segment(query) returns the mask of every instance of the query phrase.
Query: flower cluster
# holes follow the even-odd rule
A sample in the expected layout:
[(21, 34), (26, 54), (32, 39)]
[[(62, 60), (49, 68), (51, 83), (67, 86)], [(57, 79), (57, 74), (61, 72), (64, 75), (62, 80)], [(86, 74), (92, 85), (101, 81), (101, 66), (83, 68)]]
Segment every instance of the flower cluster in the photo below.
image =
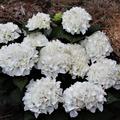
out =
[(71, 57), (70, 61), (71, 63), (71, 67), (69, 71), (69, 73), (73, 76), (71, 77), (76, 78), (76, 76), (84, 78), (84, 77), (86, 74), (89, 68), (88, 63), (89, 65), (89, 60), (85, 50), (81, 45), (77, 44), (69, 44), (68, 46), (68, 50), (70, 51), (68, 51)]
[(92, 83), (86, 82), (80, 83), (82, 82), (76, 82), (75, 84), (65, 90), (63, 94), (63, 100), (64, 98), (63, 105), (64, 107), (66, 112), (69, 112), (71, 117), (76, 117), (78, 115), (77, 111), (82, 111), (80, 110), (85, 108), (94, 113), (95, 112), (97, 108), (101, 111), (103, 111), (103, 104), (106, 100), (105, 96), (106, 94), (102, 88), (101, 86), (98, 86)]
[(37, 29), (50, 29), (50, 24), (51, 20), (50, 22), (50, 16), (47, 14), (41, 13), (37, 13), (37, 15), (33, 15), (33, 17), (32, 18), (28, 20), (28, 22), (26, 26), (30, 31)]
[(24, 38), (23, 44), (29, 45), (33, 47), (41, 47), (45, 46), (48, 42), (48, 38), (47, 40), (46, 36), (39, 32), (35, 32), (37, 33), (33, 33), (29, 35), (26, 35), (28, 36)]
[(89, 82), (93, 82), (92, 83), (101, 85), (104, 89), (107, 89), (115, 85), (115, 84), (118, 79), (118, 70), (117, 66), (116, 61), (111, 60), (106, 58), (102, 59), (101, 59), (95, 63), (91, 65), (88, 73), (87, 74), (87, 79)]
[(84, 77), (89, 67), (88, 65), (89, 61), (86, 55), (85, 49), (81, 46), (77, 44), (66, 44), (59, 42), (61, 41), (56, 40), (56, 41), (49, 42), (45, 47), (41, 49), (40, 54), (40, 55), (37, 66), (38, 69), (41, 69), (42, 73), (46, 75), (46, 76), (57, 77), (59, 72), (64, 74), (68, 72), (74, 77), (78, 76), (83, 77)]
[(20, 36), (21, 31), (17, 25), (12, 23), (13, 22), (9, 22), (5, 24), (0, 24), (0, 43), (6, 43), (6, 45), (9, 41), (13, 41), (15, 39), (19, 38)]
[(62, 89), (60, 87), (60, 82), (56, 82), (55, 79), (51, 79), (47, 77), (48, 78), (41, 78), (41, 80), (35, 80), (37, 81), (31, 80), (30, 82), (26, 88), (27, 88), (27, 90), (24, 97), (23, 98), (24, 106), (25, 104), (24, 111), (29, 110), (35, 113), (36, 118), (37, 118), (39, 114), (43, 113), (47, 114), (47, 113), (51, 114), (54, 110), (58, 108), (58, 103), (61, 102), (62, 102)]
[(63, 13), (62, 20), (63, 30), (64, 28), (67, 32), (72, 34), (72, 35), (76, 34), (80, 34), (80, 32), (83, 34), (85, 34), (88, 28), (90, 27), (89, 22), (89, 21), (93, 19), (92, 18), (89, 14), (89, 13), (86, 12), (86, 10), (80, 7), (74, 7), (70, 9)]
[(11, 76), (22, 76), (29, 75), (31, 69), (38, 60), (38, 54), (37, 56), (38, 52), (33, 48), (22, 44), (14, 43), (16, 44), (12, 44), (8, 46), (3, 46), (0, 50), (0, 67), (2, 68), (2, 72), (7, 74)]
[(46, 76), (50, 76), (55, 78), (56, 77), (58, 76), (58, 73), (64, 73), (68, 72), (68, 71), (70, 67), (70, 57), (65, 50), (66, 46), (65, 44), (60, 42), (61, 41), (56, 40), (56, 41), (49, 42), (45, 47), (41, 49), (38, 62), (37, 67), (39, 69), (41, 69), (42, 73), (46, 75)]
[(86, 39), (83, 43), (84, 46), (88, 55), (93, 62), (101, 58), (103, 58), (110, 55), (110, 54), (113, 50), (109, 42), (109, 38), (105, 35), (105, 33), (99, 31), (95, 33), (94, 34), (87, 38)]

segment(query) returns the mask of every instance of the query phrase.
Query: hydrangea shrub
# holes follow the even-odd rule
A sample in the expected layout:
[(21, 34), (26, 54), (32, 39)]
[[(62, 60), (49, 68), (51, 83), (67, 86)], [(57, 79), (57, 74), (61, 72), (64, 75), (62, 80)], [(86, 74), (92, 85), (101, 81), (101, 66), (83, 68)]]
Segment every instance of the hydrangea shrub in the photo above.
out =
[[(93, 113), (95, 113), (97, 109), (102, 112), (104, 110), (104, 106), (108, 101), (109, 94), (107, 91), (111, 88), (119, 90), (120, 88), (120, 66), (116, 59), (112, 56), (114, 53), (108, 37), (103, 31), (97, 30), (93, 30), (93, 26), (90, 26), (90, 21), (92, 20), (92, 16), (83, 8), (79, 7), (74, 7), (62, 13), (61, 12), (53, 16), (43, 13), (38, 12), (38, 13), (28, 20), (27, 24), (23, 27), (16, 25), (15, 23), (9, 22), (5, 24), (0, 23), (0, 66), (1, 74), (0, 79), (6, 79), (12, 83), (8, 86), (14, 86), (9, 90), (13, 91), (13, 89), (19, 88), (20, 92), (20, 99), (17, 95), (17, 97), (22, 102), (18, 103), (23, 107), (24, 104), (24, 111), (32, 111), (37, 119), (41, 114), (51, 114), (57, 109), (59, 109), (59, 105), (61, 105), (65, 112), (69, 113), (71, 117), (77, 117), (80, 111), (85, 109)], [(22, 33), (23, 34), (22, 38), (20, 38)], [(65, 82), (69, 80), (69, 83)]]

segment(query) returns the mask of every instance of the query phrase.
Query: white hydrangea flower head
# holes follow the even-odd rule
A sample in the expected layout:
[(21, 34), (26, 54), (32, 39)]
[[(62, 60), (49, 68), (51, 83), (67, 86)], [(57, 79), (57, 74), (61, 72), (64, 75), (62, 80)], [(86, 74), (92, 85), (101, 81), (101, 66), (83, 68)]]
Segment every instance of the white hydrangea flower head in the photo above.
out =
[(48, 42), (48, 38), (47, 40), (46, 36), (39, 32), (34, 32), (36, 33), (33, 33), (29, 35), (26, 35), (28, 36), (24, 38), (23, 43), (24, 44), (29, 45), (33, 47), (41, 47), (45, 46)]
[(104, 58), (105, 59), (101, 59), (95, 63), (91, 65), (89, 70), (87, 74), (87, 78), (86, 79), (90, 82), (94, 83), (95, 84), (101, 85), (104, 89), (109, 89), (107, 88), (113, 87), (118, 79), (118, 73), (117, 75), (118, 71), (116, 61), (110, 59)]
[(72, 34), (72, 35), (76, 34), (80, 34), (80, 32), (83, 34), (85, 34), (87, 30), (90, 26), (89, 21), (93, 19), (92, 18), (89, 13), (86, 13), (88, 12), (84, 9), (80, 7), (74, 7), (70, 9), (63, 13), (62, 19), (62, 23), (63, 29), (65, 29), (67, 32)]
[(2, 68), (2, 72), (7, 74), (11, 76), (24, 76), (30, 74), (30, 71), (34, 65), (38, 60), (38, 52), (33, 48), (26, 45), (15, 43), (16, 44), (11, 44), (8, 46), (3, 46), (0, 50), (0, 67)]
[(113, 50), (110, 44), (109, 39), (105, 34), (105, 33), (99, 31), (95, 33), (89, 37), (84, 41), (84, 45), (86, 49), (88, 55), (93, 62), (101, 58), (103, 58), (110, 55), (110, 54)]
[(30, 31), (37, 29), (50, 29), (50, 24), (51, 20), (50, 19), (50, 15), (48, 14), (38, 12), (35, 16), (34, 14), (33, 17), (29, 19), (27, 25), (26, 26), (29, 30)]
[(39, 61), (38, 59), (37, 69), (41, 69), (42, 73), (43, 74), (47, 76), (52, 76), (50, 77), (56, 78), (58, 75), (58, 73), (62, 73), (64, 74), (68, 72), (70, 68), (70, 55), (66, 52), (65, 48), (66, 50), (66, 44), (62, 43), (58, 40), (54, 40), (50, 42), (44, 47), (40, 50)]
[(0, 43), (5, 43), (6, 44), (10, 41), (12, 41), (20, 37), (21, 31), (17, 25), (12, 23), (13, 22), (9, 22), (5, 24), (0, 24)]
[(61, 102), (62, 102), (62, 89), (60, 87), (60, 83), (62, 82), (56, 82), (56, 80), (54, 79), (52, 79), (48, 77), (44, 78), (39, 79), (41, 80), (35, 80), (37, 81), (31, 80), (32, 81), (28, 84), (27, 88), (27, 92), (26, 90), (25, 95), (23, 98), (23, 101), (25, 106), (24, 109), (25, 111), (29, 110), (33, 112), (34, 112), (34, 113), (36, 117), (36, 118), (42, 113), (47, 114), (47, 113), (51, 114), (54, 110), (58, 108), (58, 103)]
[(97, 108), (102, 112), (103, 110), (103, 105), (106, 100), (105, 96), (106, 94), (104, 90), (103, 91), (102, 87), (89, 82), (85, 82), (81, 83), (82, 82), (76, 82), (75, 84), (65, 90), (63, 94), (63, 106), (65, 109), (65, 111), (70, 113), (70, 117), (76, 117), (78, 115), (78, 111), (80, 111), (85, 108), (93, 113), (95, 113), (95, 112)]
[(68, 47), (68, 51), (71, 57), (71, 67), (69, 73), (73, 76), (71, 77), (76, 78), (76, 76), (80, 77), (79, 76), (83, 78), (87, 72), (89, 68), (88, 62), (89, 64), (89, 58), (88, 58), (85, 50), (81, 45), (77, 44), (69, 44)]

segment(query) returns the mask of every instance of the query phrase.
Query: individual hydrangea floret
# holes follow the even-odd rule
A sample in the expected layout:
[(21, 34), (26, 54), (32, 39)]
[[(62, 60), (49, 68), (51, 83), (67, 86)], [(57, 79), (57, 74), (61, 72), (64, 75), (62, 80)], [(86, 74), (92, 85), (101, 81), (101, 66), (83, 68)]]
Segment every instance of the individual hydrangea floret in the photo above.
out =
[(89, 82), (93, 82), (92, 83), (101, 85), (104, 89), (107, 89), (115, 85), (115, 84), (118, 79), (118, 73), (117, 75), (118, 71), (116, 61), (110, 59), (104, 58), (105, 59), (101, 59), (95, 63), (91, 65), (88, 73), (87, 74), (87, 78), (86, 78)]
[(13, 22), (9, 22), (5, 24), (0, 24), (0, 43), (5, 43), (6, 44), (10, 41), (12, 41), (20, 37), (21, 31), (17, 25), (12, 23)]
[(65, 29), (67, 32), (72, 34), (72, 35), (76, 34), (80, 34), (81, 31), (82, 35), (83, 33), (84, 35), (90, 26), (89, 21), (93, 19), (92, 18), (89, 13), (86, 12), (86, 10), (80, 7), (74, 7), (70, 9), (63, 13), (62, 19), (62, 23), (63, 29)]
[(117, 74), (117, 76), (118, 78), (114, 86), (113, 86), (116, 90), (120, 90), (120, 65), (117, 65), (117, 71), (118, 69)]
[(25, 95), (23, 98), (23, 101), (25, 106), (24, 109), (25, 111), (29, 110), (33, 112), (34, 112), (34, 113), (36, 117), (36, 118), (42, 113), (47, 114), (47, 113), (51, 114), (54, 110), (58, 108), (58, 103), (61, 102), (62, 102), (62, 89), (60, 87), (60, 83), (62, 82), (56, 82), (56, 80), (55, 79), (51, 79), (48, 77), (44, 78), (39, 79), (41, 80), (35, 80), (37, 81), (31, 80), (30, 82), (26, 88), (27, 88), (27, 92), (26, 90)]
[(117, 81), (116, 81), (115, 85), (112, 87), (115, 88), (116, 90), (120, 90), (120, 79)]
[(83, 42), (85, 44), (83, 44), (86, 49), (88, 55), (93, 62), (99, 60), (97, 59), (103, 58), (110, 55), (110, 54), (113, 50), (109, 42), (109, 38), (105, 35), (105, 33), (99, 31), (95, 33), (89, 37)]
[(72, 75), (73, 79), (77, 77), (75, 76), (82, 77), (83, 78), (86, 74), (89, 68), (88, 62), (89, 64), (89, 58), (88, 58), (85, 50), (81, 45), (77, 44), (69, 44), (68, 47), (68, 53), (70, 54), (71, 58), (71, 67), (69, 71), (70, 74)]
[(33, 33), (24, 38), (23, 44), (29, 45), (33, 47), (41, 47), (45, 46), (48, 42), (48, 38), (47, 40), (46, 36), (39, 32), (35, 32), (37, 33)]
[(38, 60), (38, 54), (37, 56), (38, 52), (35, 49), (26, 45), (15, 43), (16, 44), (11, 44), (8, 46), (3, 46), (0, 50), (0, 67), (2, 68), (2, 72), (7, 74), (11, 76), (22, 76), (29, 75), (30, 73), (30, 71), (34, 65)]
[(93, 113), (95, 112), (97, 108), (102, 112), (103, 110), (103, 105), (106, 100), (105, 96), (106, 94), (102, 88), (101, 86), (96, 85), (92, 83), (86, 82), (80, 83), (82, 82), (76, 82), (75, 84), (65, 90), (63, 94), (63, 105), (65, 109), (65, 111), (70, 113), (70, 117), (76, 117), (78, 115), (78, 111), (80, 111), (85, 108)]
[(43, 74), (47, 76), (52, 76), (50, 77), (56, 78), (58, 75), (58, 73), (62, 73), (64, 74), (68, 72), (70, 68), (70, 55), (65, 51), (66, 45), (63, 43), (62, 43), (58, 40), (55, 41), (54, 39), (53, 41), (49, 42), (45, 47), (40, 50), (39, 61), (38, 59), (37, 69), (41, 69), (42, 73)]
[(50, 16), (47, 14), (38, 12), (35, 16), (34, 14), (33, 17), (29, 19), (27, 24), (26, 27), (31, 31), (37, 29), (50, 29), (50, 21), (51, 23)]

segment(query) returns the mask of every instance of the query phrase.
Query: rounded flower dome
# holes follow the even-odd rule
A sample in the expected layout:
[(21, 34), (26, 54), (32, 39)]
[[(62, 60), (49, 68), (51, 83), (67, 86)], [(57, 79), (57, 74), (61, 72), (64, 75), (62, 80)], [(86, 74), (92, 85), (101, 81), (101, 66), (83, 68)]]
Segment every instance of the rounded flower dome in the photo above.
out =
[(92, 61), (92, 62), (96, 61), (101, 58), (103, 58), (110, 55), (110, 54), (113, 50), (110, 44), (109, 39), (105, 34), (106, 33), (104, 33), (100, 31), (99, 31), (97, 32), (96, 32), (92, 35), (88, 37), (84, 42), (83, 40), (83, 46), (84, 46), (89, 57)]
[(68, 46), (68, 52), (70, 56), (71, 60), (71, 67), (69, 71), (70, 74), (72, 75), (73, 79), (77, 77), (78, 75), (78, 77), (82, 77), (83, 78), (86, 74), (89, 68), (89, 64), (88, 66), (89, 62), (89, 59), (85, 50), (81, 45), (77, 44), (68, 44), (67, 48)]
[(51, 77), (55, 78), (57, 77), (59, 73), (63, 73), (64, 74), (68, 72), (70, 68), (70, 56), (65, 50), (67, 46), (67, 44), (66, 46), (63, 42), (62, 44), (59, 40), (54, 41), (56, 40), (54, 40), (50, 42), (44, 47), (40, 50), (39, 60), (38, 61), (36, 69), (37, 67), (37, 69), (41, 69), (42, 73), (43, 74), (47, 76), (51, 76)]
[(71, 35), (77, 34), (81, 34), (79, 33), (85, 34), (87, 30), (90, 26), (89, 21), (93, 19), (92, 18), (89, 13), (86, 12), (86, 10), (80, 7), (74, 7), (70, 9), (63, 13), (62, 19), (62, 23), (63, 29), (65, 29), (67, 32), (73, 34)]
[(48, 42), (48, 38), (47, 40), (46, 36), (39, 32), (36, 32), (28, 35), (26, 35), (28, 36), (24, 38), (23, 43), (24, 44), (29, 45), (33, 47), (41, 47), (45, 46)]
[(47, 114), (47, 113), (51, 114), (54, 110), (58, 108), (58, 103), (61, 102), (62, 102), (62, 89), (60, 87), (60, 82), (56, 82), (56, 81), (57, 80), (51, 79), (47, 77), (48, 78), (42, 78), (39, 80), (35, 80), (37, 81), (31, 80), (30, 82), (27, 86), (26, 89), (27, 87), (26, 93), (25, 91), (25, 96), (23, 97), (23, 101), (25, 106), (24, 109), (25, 111), (29, 110), (33, 112), (34, 112), (34, 113), (36, 117), (36, 118), (42, 113)]
[(61, 43), (61, 42), (57, 40), (53, 40), (53, 41), (48, 43), (45, 47), (40, 50), (39, 60), (38, 61), (36, 69), (41, 69), (43, 75), (50, 76), (56, 78), (60, 72), (61, 73), (64, 74), (68, 72), (74, 78), (78, 77), (82, 77), (83, 78), (86, 74), (89, 68), (88, 63), (89, 63), (89, 59), (88, 58), (85, 50), (81, 45), (77, 44), (67, 44)]
[(26, 45), (15, 43), (16, 44), (11, 44), (8, 46), (3, 46), (0, 50), (0, 67), (2, 68), (2, 72), (7, 74), (11, 76), (22, 76), (29, 75), (30, 73), (30, 71), (34, 65), (38, 60), (38, 52), (33, 48)]
[(51, 20), (50, 19), (50, 15), (48, 14), (38, 12), (35, 16), (34, 14), (33, 17), (29, 19), (27, 25), (26, 26), (29, 30), (30, 31), (37, 29), (50, 29), (50, 24)]
[(0, 24), (0, 43), (6, 43), (6, 44), (10, 41), (12, 41), (20, 37), (21, 31), (17, 25), (12, 23), (13, 22), (9, 22), (5, 24)]
[(70, 117), (76, 117), (78, 115), (78, 111), (80, 111), (85, 108), (93, 113), (95, 112), (97, 108), (101, 111), (103, 111), (103, 105), (106, 100), (105, 96), (106, 94), (102, 88), (101, 86), (98, 86), (94, 84), (89, 82), (85, 82), (81, 83), (82, 82), (76, 82), (75, 84), (65, 90), (63, 94), (63, 106), (65, 109), (65, 111), (70, 113)]
[(89, 70), (87, 74), (87, 78), (86, 78), (89, 82), (93, 82), (92, 83), (101, 85), (104, 89), (107, 89), (115, 85), (115, 84), (118, 79), (118, 70), (117, 66), (116, 61), (110, 59), (104, 58), (105, 59), (101, 59), (95, 63), (91, 65)]

